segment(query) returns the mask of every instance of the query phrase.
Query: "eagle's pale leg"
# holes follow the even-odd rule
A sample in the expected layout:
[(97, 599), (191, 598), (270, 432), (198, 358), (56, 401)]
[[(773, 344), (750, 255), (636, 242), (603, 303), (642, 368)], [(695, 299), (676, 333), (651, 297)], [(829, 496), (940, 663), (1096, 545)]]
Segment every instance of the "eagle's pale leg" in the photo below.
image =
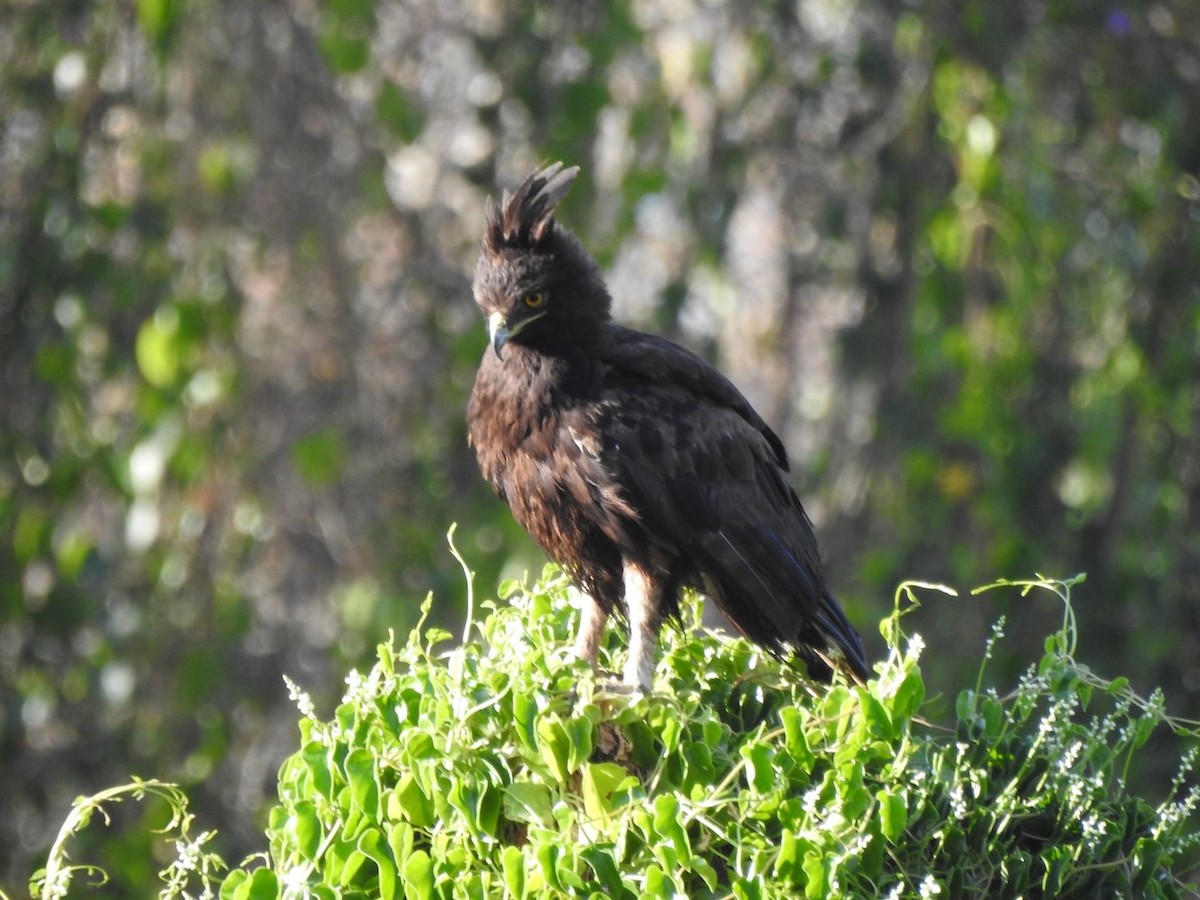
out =
[(624, 566), (624, 596), (627, 609), (630, 633), (629, 644), (629, 653), (624, 673), (624, 680), (627, 685), (648, 692), (651, 687), (655, 666), (655, 656), (658, 631), (661, 623), (659, 587), (646, 571), (637, 565), (627, 562)]
[(594, 599), (587, 597), (582, 608), (580, 623), (575, 642), (575, 652), (578, 657), (585, 660), (595, 668), (597, 661), (599, 648), (607, 621), (608, 615)]

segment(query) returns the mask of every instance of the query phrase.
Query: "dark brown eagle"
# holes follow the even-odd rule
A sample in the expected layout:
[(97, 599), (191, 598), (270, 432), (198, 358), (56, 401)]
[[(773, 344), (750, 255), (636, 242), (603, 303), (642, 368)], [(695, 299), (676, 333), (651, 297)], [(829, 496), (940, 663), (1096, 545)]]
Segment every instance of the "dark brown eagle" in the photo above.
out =
[(680, 590), (690, 586), (710, 596), (740, 632), (776, 654), (798, 653), (813, 678), (828, 681), (838, 660), (859, 680), (868, 677), (863, 647), (825, 583), (812, 525), (785, 476), (789, 464), (781, 441), (727, 378), (698, 356), (668, 340), (620, 326), (610, 320), (610, 297), (595, 261), (552, 216), (579, 171), (556, 163), (532, 174), (497, 206), (490, 200), (473, 293), (487, 321), (491, 342), (478, 370), (467, 414), (469, 437), (484, 475), (533, 539), (588, 593), (576, 645), (577, 652), (594, 665), (604, 626), (614, 611), (628, 624), (630, 639), (624, 682), (645, 691), (651, 687), (659, 626), (677, 615)]

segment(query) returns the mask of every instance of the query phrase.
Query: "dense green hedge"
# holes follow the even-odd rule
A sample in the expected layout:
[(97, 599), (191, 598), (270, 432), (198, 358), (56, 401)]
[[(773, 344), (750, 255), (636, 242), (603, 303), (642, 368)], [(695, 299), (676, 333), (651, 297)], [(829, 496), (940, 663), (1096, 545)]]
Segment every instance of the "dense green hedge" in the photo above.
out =
[[(747, 642), (694, 629), (696, 606), (686, 607), (686, 628), (667, 631), (653, 694), (631, 696), (607, 687), (568, 651), (577, 606), (567, 580), (550, 569), (533, 587), (505, 584), (481, 621), (466, 623), (471, 640), (453, 649), (446, 631), (418, 627), (405, 642), (384, 644), (370, 673), (351, 673), (344, 702), (324, 721), (299, 689), (301, 745), (281, 767), (278, 804), (270, 816), (268, 852), (218, 875), (225, 863), (205, 849), (209, 835), (191, 838), (185, 816), (168, 896), (218, 891), (222, 898), (325, 897), (833, 897), (1180, 897), (1197, 858), (1196, 787), (1187, 785), (1192, 754), (1158, 806), (1126, 791), (1125, 777), (1153, 728), (1167, 720), (1158, 696), (1142, 701), (1122, 680), (1106, 682), (1075, 663), (1071, 583), (1033, 582), (1023, 587), (1055, 591), (1064, 599), (1064, 626), (1046, 640), (1044, 657), (1009, 691), (986, 687), (986, 660), (1003, 624), (984, 648), (978, 683), (960, 694), (952, 728), (922, 720), (921, 638), (902, 633), (902, 617), (923, 585), (905, 585), (881, 629), (890, 651), (868, 686), (815, 687)], [(54, 896), (70, 875), (53, 858), (42, 896)], [(615, 634), (602, 652), (602, 664), (619, 672), (622, 644)]]

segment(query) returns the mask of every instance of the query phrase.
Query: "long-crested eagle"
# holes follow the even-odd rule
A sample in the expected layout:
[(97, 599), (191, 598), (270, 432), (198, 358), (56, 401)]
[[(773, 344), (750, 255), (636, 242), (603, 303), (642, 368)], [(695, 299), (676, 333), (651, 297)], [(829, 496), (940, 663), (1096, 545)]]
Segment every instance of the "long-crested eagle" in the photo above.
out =
[(806, 662), (810, 677), (827, 681), (838, 661), (860, 680), (868, 676), (863, 645), (826, 585), (811, 522), (785, 477), (789, 465), (783, 444), (730, 381), (700, 357), (669, 340), (615, 324), (610, 317), (611, 299), (597, 266), (572, 234), (554, 221), (554, 213), (579, 171), (556, 163), (529, 175), (516, 191), (488, 204), (482, 248), (474, 279), (474, 296), (487, 321), (491, 342), (479, 367), (468, 408), (469, 437), (483, 474), (537, 544), (587, 592), (575, 651), (594, 665), (606, 620), (615, 612), (630, 628), (625, 683), (649, 691), (654, 671), (658, 631), (663, 622), (677, 616), (680, 590), (690, 586), (709, 596), (741, 632), (776, 655), (797, 654)]

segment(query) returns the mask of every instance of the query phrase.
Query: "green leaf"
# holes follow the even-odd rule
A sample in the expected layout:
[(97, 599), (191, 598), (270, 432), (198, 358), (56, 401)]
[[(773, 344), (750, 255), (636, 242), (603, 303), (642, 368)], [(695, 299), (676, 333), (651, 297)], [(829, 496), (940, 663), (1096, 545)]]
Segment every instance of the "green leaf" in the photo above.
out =
[(881, 788), (875, 796), (879, 804), (880, 830), (884, 837), (894, 842), (903, 834), (907, 824), (907, 796), (903, 788), (894, 791)]
[(561, 721), (556, 717), (547, 716), (538, 720), (536, 728), (538, 750), (543, 760), (549, 768), (554, 778), (560, 782), (566, 782), (570, 774), (569, 760), (571, 755), (571, 739)]
[(405, 900), (429, 900), (433, 896), (434, 886), (433, 864), (428, 853), (423, 850), (415, 850), (403, 861), (402, 876)]
[(892, 717), (897, 722), (907, 722), (916, 714), (924, 700), (925, 688), (923, 679), (919, 671), (909, 671), (898, 688), (892, 701)]
[(314, 790), (321, 796), (327, 799), (332, 799), (332, 776), (329, 766), (329, 753), (326, 746), (317, 742), (309, 742), (301, 752), (301, 757), (308, 771)]
[[(1061, 896), (1071, 864), (1069, 851), (1062, 848), (1049, 848), (1044, 857), (1045, 870), (1041, 883), (1041, 887), (1046, 897), (1057, 897)], [(1141, 890), (1137, 890), (1137, 896), (1144, 896)]]
[(554, 890), (563, 893), (565, 889), (560, 878), (558, 866), (558, 861), (562, 852), (557, 844), (547, 842), (537, 846), (536, 855), (543, 878), (548, 886)]
[(135, 344), (135, 357), (142, 374), (153, 386), (166, 389), (173, 387), (180, 381), (182, 370), (182, 345), (178, 333), (178, 317), (170, 306), (145, 321), (139, 330)]
[(1106, 693), (1113, 696), (1118, 696), (1124, 694), (1129, 691), (1130, 685), (1129, 679), (1125, 677), (1118, 677), (1109, 682), (1105, 688)]
[(758, 743), (743, 747), (739, 751), (746, 764), (747, 779), (752, 788), (759, 793), (767, 793), (775, 783), (775, 774), (773, 765), (775, 758), (775, 751), (773, 747), (762, 743)]
[(756, 878), (752, 880), (738, 877), (733, 882), (732, 887), (734, 896), (741, 900), (761, 900), (762, 895), (761, 879)]
[(660, 856), (671, 870), (677, 865), (686, 867), (690, 865), (692, 854), (689, 838), (682, 824), (679, 802), (675, 795), (667, 793), (658, 795), (654, 802), (653, 826), (662, 841), (654, 848), (656, 852), (670, 850), (669, 854), (664, 853)]
[(415, 841), (415, 829), (407, 823), (398, 822), (390, 824), (387, 834), (387, 843), (393, 859), (399, 862), (406, 860), (412, 855)]
[(956, 718), (961, 723), (969, 723), (974, 722), (977, 716), (976, 695), (974, 691), (970, 690), (963, 690), (958, 695), (956, 702)]
[(806, 770), (810, 769), (816, 758), (813, 751), (809, 746), (807, 736), (803, 730), (808, 717), (805, 711), (794, 706), (790, 706), (780, 710), (780, 717), (785, 733), (785, 747), (795, 763)]
[(808, 849), (808, 842), (798, 839), (797, 835), (791, 830), (784, 830), (780, 837), (778, 853), (776, 857), (773, 869), (774, 875), (788, 885), (795, 886), (801, 883), (803, 873), (802, 862), (804, 855), (804, 851)]
[(623, 890), (623, 886), (617, 861), (612, 846), (593, 844), (580, 849), (580, 857), (591, 870), (596, 886), (603, 888), (607, 897), (619, 896)]
[(516, 735), (521, 744), (527, 751), (538, 752), (538, 747), (536, 735), (536, 721), (538, 716), (539, 706), (536, 698), (528, 693), (520, 692), (515, 692), (512, 699), (513, 714), (516, 727)]
[(296, 847), (301, 856), (310, 861), (316, 861), (318, 851), (325, 837), (324, 828), (311, 802), (301, 800), (295, 805), (285, 827), (292, 837)]
[(520, 900), (526, 896), (526, 868), (524, 855), (519, 848), (509, 845), (504, 848), (501, 855), (501, 859), (504, 882), (509, 896), (516, 900)]
[(403, 818), (416, 827), (426, 828), (434, 824), (436, 817), (434, 804), (411, 772), (407, 772), (399, 778), (396, 788), (389, 794), (388, 815), (390, 819)]
[(710, 891), (716, 891), (720, 880), (716, 870), (703, 856), (694, 856), (691, 862), (691, 870), (702, 879)]
[(859, 819), (872, 805), (873, 797), (865, 787), (864, 758), (861, 754), (855, 758), (851, 764), (844, 766), (838, 771), (838, 779), (842, 794), (842, 810), (844, 815), (851, 819)]
[(1160, 842), (1153, 839), (1148, 838), (1138, 841), (1135, 857), (1137, 867), (1132, 884), (1132, 888), (1137, 895), (1142, 896), (1153, 878), (1159, 874), (1159, 867), (1165, 853), (1165, 849)]
[(592, 755), (594, 748), (594, 741), (595, 727), (591, 719), (585, 716), (579, 716), (571, 718), (567, 724), (568, 752), (567, 765), (570, 772), (577, 771)]
[(1132, 747), (1138, 748), (1144, 745), (1159, 723), (1157, 718), (1149, 714), (1146, 714), (1134, 720), (1133, 721), (1133, 729), (1128, 741)]
[(686, 744), (684, 755), (686, 762), (686, 787), (711, 785), (717, 779), (717, 770), (714, 764), (711, 749), (707, 744), (700, 742)]
[(357, 845), (359, 851), (377, 865), (380, 897), (387, 898), (395, 896), (397, 875), (395, 862), (381, 832), (375, 828), (368, 828), (360, 835)]
[(504, 786), (503, 807), (505, 816), (513, 821), (548, 826), (553, 824), (552, 797), (550, 790), (545, 785), (529, 782), (515, 782)]
[(341, 867), (336, 876), (339, 886), (344, 887), (354, 885), (367, 860), (366, 856), (353, 844), (339, 842), (336, 846), (338, 856), (344, 858)]
[(670, 754), (675, 752), (679, 745), (680, 738), (683, 730), (683, 724), (680, 719), (674, 716), (669, 716), (662, 722), (662, 728), (660, 732), (660, 739), (663, 745), (664, 754)]
[(276, 900), (280, 895), (279, 887), (276, 875), (270, 868), (261, 867), (248, 874), (243, 870), (236, 870), (229, 875), (222, 884), (219, 893), (221, 900)]
[(828, 872), (831, 862), (825, 854), (819, 851), (813, 851), (805, 854), (803, 865), (806, 880), (804, 892), (805, 896), (814, 900), (828, 896)]
[(435, 759), (439, 756), (439, 752), (432, 736), (428, 731), (417, 729), (412, 729), (405, 732), (403, 745), (405, 753), (414, 761)]
[(989, 739), (997, 739), (1005, 728), (1005, 711), (1002, 703), (993, 697), (985, 696), (982, 700), (982, 715), (985, 732)]
[(498, 792), (490, 791), (485, 783), (467, 775), (462, 775), (453, 784), (448, 794), (449, 803), (462, 814), (473, 836), (495, 835), (500, 806)]
[[(251, 877), (250, 873), (244, 869), (234, 869), (222, 882), (219, 893), (220, 900), (242, 900), (248, 895), (249, 889), (248, 885)], [(44, 878), (46, 870), (40, 869), (35, 871), (31, 877), (31, 882), (37, 882)], [(35, 887), (31, 892), (33, 899), (39, 900), (41, 892)]]
[(646, 898), (672, 898), (676, 896), (675, 886), (663, 870), (656, 864), (651, 864), (646, 868), (644, 876), (644, 889), (641, 897)]
[(351, 789), (351, 794), (356, 808), (370, 818), (378, 818), (380, 794), (374, 755), (366, 749), (356, 748), (348, 754), (343, 767)]
[(886, 710), (879, 700), (872, 695), (864, 688), (859, 688), (858, 692), (861, 705), (864, 724), (868, 734), (881, 740), (889, 741), (895, 736), (891, 720)]

